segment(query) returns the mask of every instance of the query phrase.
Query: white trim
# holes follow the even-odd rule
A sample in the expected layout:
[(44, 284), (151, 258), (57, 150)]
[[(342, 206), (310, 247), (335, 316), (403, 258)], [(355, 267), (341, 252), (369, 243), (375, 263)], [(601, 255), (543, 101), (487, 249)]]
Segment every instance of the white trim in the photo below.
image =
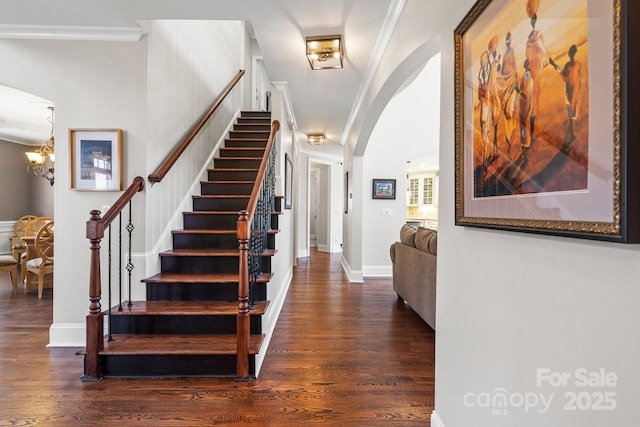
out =
[(13, 233), (15, 226), (15, 225), (17, 221), (13, 220), (14, 221), (0, 221), (0, 233), (4, 232), (8, 232)]
[(349, 282), (356, 283), (363, 283), (364, 281), (363, 275), (362, 271), (353, 270), (346, 259), (343, 254), (341, 262), (342, 267), (348, 278)]
[(294, 112), (291, 98), (288, 87), (288, 83), (283, 81), (272, 81), (273, 86), (281, 92), (287, 113), (288, 123), (290, 130), (295, 132), (297, 129), (297, 123)]
[(9, 240), (14, 234), (15, 225), (16, 221), (0, 221), (0, 254), (4, 255), (12, 253)]
[(384, 54), (405, 6), (407, 0), (393, 0), (390, 4), (388, 11), (375, 44), (372, 55), (369, 62), (357, 96), (340, 141), (340, 145), (345, 145), (348, 136), (363, 103), (370, 86), (381, 62)]
[(431, 426), (434, 427), (445, 427), (444, 423), (443, 422), (438, 415), (435, 410), (432, 412), (431, 419)]
[(297, 255), (296, 258), (305, 258), (309, 257), (309, 251), (306, 249), (300, 249), (297, 251)]
[(308, 149), (305, 147), (299, 146), (300, 153), (305, 154), (318, 160), (323, 159), (328, 161), (332, 161), (343, 162), (343, 155), (336, 155), (317, 151)]
[(392, 266), (363, 266), (362, 271), (364, 277), (392, 277)]
[(0, 39), (36, 39), (59, 40), (94, 41), (138, 42), (146, 35), (146, 31), (139, 27), (103, 27), (81, 26), (27, 25), (0, 24)]
[(49, 343), (46, 347), (86, 347), (86, 324), (68, 324), (62, 323), (58, 324), (54, 323), (50, 326), (49, 333)]
[(330, 252), (329, 246), (325, 244), (319, 244), (317, 247), (319, 252), (323, 252), (328, 253)]
[(270, 343), (272, 337), (289, 289), (293, 278), (293, 267), (291, 267), (287, 273), (285, 280), (286, 285), (282, 287), (279, 293), (271, 303), (265, 315), (267, 317), (263, 320), (263, 324), (269, 324), (270, 326), (268, 331), (266, 331), (266, 335), (261, 348), (262, 351), (256, 355), (255, 362), (255, 374), (257, 378), (260, 371), (267, 353)]

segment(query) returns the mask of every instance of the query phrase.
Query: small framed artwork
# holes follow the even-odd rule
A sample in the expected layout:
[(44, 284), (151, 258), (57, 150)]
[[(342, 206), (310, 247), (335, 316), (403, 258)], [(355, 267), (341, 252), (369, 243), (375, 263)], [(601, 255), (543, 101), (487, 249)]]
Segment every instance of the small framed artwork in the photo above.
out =
[(123, 131), (119, 129), (69, 129), (71, 177), (71, 189), (91, 191), (121, 191), (123, 180)]
[(640, 242), (640, 200), (637, 196), (640, 180), (637, 165), (640, 160), (640, 150), (631, 135), (637, 135), (634, 104), (625, 100), (635, 98), (635, 77), (640, 68), (637, 59), (639, 31), (633, 23), (638, 9), (630, 1), (616, 0), (478, 0), (455, 30), (455, 223), (460, 225), (623, 242)]
[(372, 199), (396, 199), (396, 179), (373, 179), (373, 186)]
[(285, 197), (285, 209), (292, 209), (292, 180), (293, 168), (292, 161), (288, 154), (289, 153), (285, 153)]
[(348, 215), (349, 209), (349, 205), (348, 207), (349, 201), (349, 173), (348, 171), (344, 173), (344, 213)]

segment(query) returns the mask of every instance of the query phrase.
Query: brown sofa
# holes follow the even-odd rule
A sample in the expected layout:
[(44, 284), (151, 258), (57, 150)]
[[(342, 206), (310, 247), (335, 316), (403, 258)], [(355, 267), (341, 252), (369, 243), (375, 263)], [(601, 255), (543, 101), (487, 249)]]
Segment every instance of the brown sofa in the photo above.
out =
[(437, 247), (437, 231), (421, 227), (417, 229), (405, 223), (400, 232), (400, 241), (391, 245), (390, 254), (393, 266), (393, 287), (398, 296), (402, 299), (430, 326), (435, 330), (436, 310), (436, 281)]

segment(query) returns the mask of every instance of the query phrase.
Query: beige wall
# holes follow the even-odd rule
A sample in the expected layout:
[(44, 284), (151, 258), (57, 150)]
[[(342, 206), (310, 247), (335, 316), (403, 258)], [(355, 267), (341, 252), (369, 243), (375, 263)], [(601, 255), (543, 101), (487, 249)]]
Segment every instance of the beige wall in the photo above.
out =
[(0, 140), (0, 201), (0, 221), (14, 221), (24, 215), (30, 214), (40, 216), (48, 216), (53, 217), (53, 191), (48, 181), (28, 174), (26, 169), (28, 162), (24, 153), (33, 150), (33, 147)]

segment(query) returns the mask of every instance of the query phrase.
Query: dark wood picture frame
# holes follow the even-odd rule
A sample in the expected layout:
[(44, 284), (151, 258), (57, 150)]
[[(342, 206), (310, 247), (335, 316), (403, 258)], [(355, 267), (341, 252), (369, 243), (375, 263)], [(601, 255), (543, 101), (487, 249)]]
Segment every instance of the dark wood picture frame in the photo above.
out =
[(372, 192), (372, 199), (396, 199), (396, 179), (373, 179)]
[[(639, 25), (628, 25), (640, 19), (640, 4), (624, 0), (607, 0), (589, 3), (587, 18), (580, 17), (578, 10), (586, 10), (588, 0), (570, 0), (572, 8), (561, 2), (540, 2), (540, 10), (534, 9), (538, 2), (530, 0), (478, 0), (454, 31), (455, 57), (455, 224), (460, 225), (630, 243), (640, 243), (640, 169), (634, 166), (640, 163), (640, 144), (630, 143), (640, 130), (633, 120), (640, 105), (627, 102), (630, 94), (640, 93), (638, 55)], [(494, 116), (490, 96), (497, 87), (504, 89), (508, 74), (504, 65), (505, 57), (513, 55), (515, 65), (519, 123), (511, 134), (505, 108)], [(548, 57), (541, 67), (530, 66), (537, 58), (532, 53), (537, 35), (543, 32)], [(538, 70), (538, 109), (533, 108), (535, 101), (527, 102), (527, 78), (534, 80), (531, 69)], [(501, 82), (484, 78), (483, 72), (493, 60)], [(576, 108), (574, 95), (577, 81), (581, 82), (583, 104)], [(581, 62), (582, 71), (579, 79), (568, 77), (576, 62)], [(499, 101), (501, 107), (510, 104), (503, 98)], [(547, 183), (562, 182), (555, 188)]]
[(288, 153), (285, 153), (285, 186), (284, 190), (285, 202), (284, 209), (292, 209), (292, 197), (293, 199), (292, 190), (293, 166), (292, 161)]

